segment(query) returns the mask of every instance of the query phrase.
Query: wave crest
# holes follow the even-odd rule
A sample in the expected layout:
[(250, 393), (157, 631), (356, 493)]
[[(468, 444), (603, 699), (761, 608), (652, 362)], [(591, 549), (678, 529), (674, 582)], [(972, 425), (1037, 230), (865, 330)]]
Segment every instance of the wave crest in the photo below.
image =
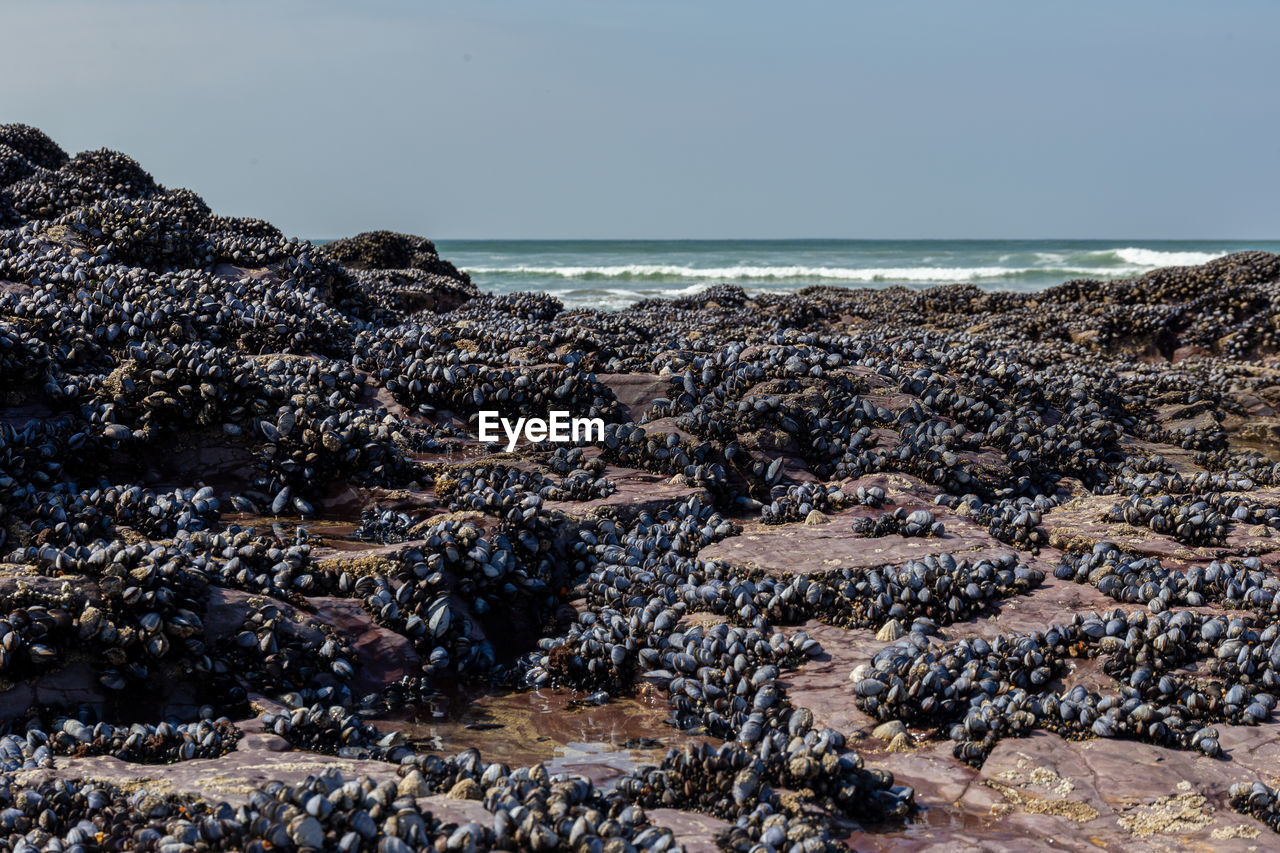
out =
[(474, 275), (504, 275), (537, 276), (585, 280), (604, 280), (613, 279), (661, 281), (678, 280), (799, 281), (816, 279), (821, 280), (853, 282), (959, 282), (976, 280), (1010, 278), (1028, 274), (1105, 275), (1115, 270), (1106, 268), (978, 267), (935, 267), (857, 268), (796, 266), (742, 266), (704, 268), (676, 265), (648, 264), (628, 264), (609, 266), (547, 266), (469, 267), (467, 271)]
[(1154, 269), (1155, 268), (1171, 266), (1187, 266), (1203, 264), (1224, 256), (1227, 252), (1178, 251), (1165, 251), (1135, 247), (1126, 247), (1107, 251), (1107, 254), (1113, 255), (1122, 262), (1135, 266)]

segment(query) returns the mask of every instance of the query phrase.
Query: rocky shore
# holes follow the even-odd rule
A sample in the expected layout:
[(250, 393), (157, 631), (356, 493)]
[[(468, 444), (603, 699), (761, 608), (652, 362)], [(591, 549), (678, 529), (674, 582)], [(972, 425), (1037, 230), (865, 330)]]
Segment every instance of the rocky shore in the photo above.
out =
[[(730, 285), (612, 313), (568, 310), (546, 294), (486, 295), (422, 238), (376, 231), (322, 246), (286, 237), (265, 221), (216, 216), (194, 192), (161, 187), (130, 157), (104, 149), (70, 156), (36, 128), (0, 124), (0, 850), (669, 851), (812, 853), (829, 850), (1268, 849), (1280, 843), (1280, 720), (1280, 256), (1255, 251), (1115, 282), (1071, 281), (1037, 294), (986, 292), (965, 284), (920, 291), (823, 288), (754, 297)], [(554, 409), (605, 422), (602, 441), (482, 444), (476, 437), (479, 412), (542, 417)]]

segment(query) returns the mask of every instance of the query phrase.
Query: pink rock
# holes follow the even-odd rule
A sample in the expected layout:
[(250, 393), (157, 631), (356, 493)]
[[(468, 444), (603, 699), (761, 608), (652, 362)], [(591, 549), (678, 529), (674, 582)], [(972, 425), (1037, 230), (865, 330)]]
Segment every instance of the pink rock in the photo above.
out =
[(1172, 363), (1176, 364), (1192, 357), (1207, 356), (1211, 355), (1210, 351), (1198, 345), (1192, 344), (1175, 349), (1171, 359)]

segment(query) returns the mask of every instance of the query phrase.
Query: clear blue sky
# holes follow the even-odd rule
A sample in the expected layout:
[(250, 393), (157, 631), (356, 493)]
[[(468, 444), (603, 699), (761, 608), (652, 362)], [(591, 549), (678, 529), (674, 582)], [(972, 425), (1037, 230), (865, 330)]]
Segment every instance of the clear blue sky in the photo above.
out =
[(484, 0), (376, 2), (53, 2), (5, 2), (0, 77), (0, 120), (35, 123), (71, 151), (104, 146), (131, 153), (162, 182), (199, 191), (218, 212), (266, 217), (291, 234), (323, 239), (381, 226), (436, 237), (990, 237), (1277, 238), (1280, 233), (1280, 5), (1273, 2), (833, 2)]

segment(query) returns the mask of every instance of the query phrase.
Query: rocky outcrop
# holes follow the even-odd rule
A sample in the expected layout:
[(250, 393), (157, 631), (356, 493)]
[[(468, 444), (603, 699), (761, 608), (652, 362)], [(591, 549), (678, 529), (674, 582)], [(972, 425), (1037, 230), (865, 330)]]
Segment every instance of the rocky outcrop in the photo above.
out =
[[(619, 313), (570, 311), (548, 294), (483, 294), (425, 239), (377, 231), (322, 246), (287, 239), (266, 222), (217, 216), (193, 193), (163, 187), (126, 155), (102, 150), (70, 158), (36, 129), (4, 125), (0, 130), (0, 542), (0, 784), (10, 845), (43, 849), (87, 843), (81, 819), (99, 828), (102, 848), (212, 849), (661, 850), (1013, 849), (1266, 848), (1267, 826), (1227, 805), (1231, 784), (1275, 781), (1280, 515), (1278, 256), (1251, 252), (1120, 282), (1073, 281), (1041, 294), (987, 293), (971, 287), (754, 293), (723, 285), (675, 301), (647, 300)], [(479, 411), (541, 416), (554, 407), (605, 422), (599, 440), (485, 445), (475, 431)]]

